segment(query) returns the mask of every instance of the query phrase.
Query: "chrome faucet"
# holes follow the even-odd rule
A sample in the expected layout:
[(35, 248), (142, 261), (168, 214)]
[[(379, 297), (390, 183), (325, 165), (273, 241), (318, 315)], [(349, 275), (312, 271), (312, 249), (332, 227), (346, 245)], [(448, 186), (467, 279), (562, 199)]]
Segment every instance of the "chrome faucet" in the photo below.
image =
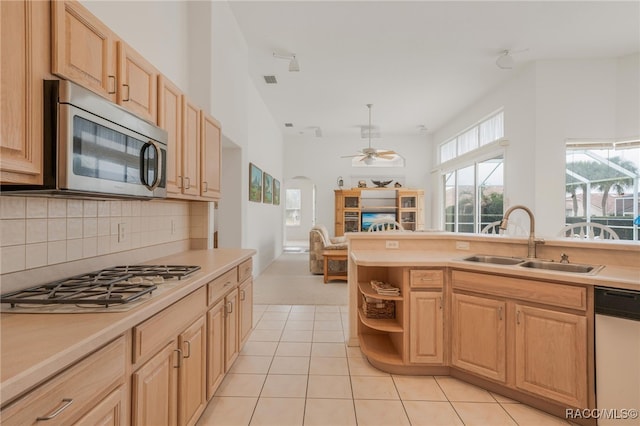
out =
[(535, 219), (532, 211), (528, 208), (524, 206), (520, 205), (516, 205), (511, 207), (506, 211), (502, 220), (499, 227), (503, 230), (507, 230), (508, 220), (510, 215), (514, 210), (519, 209), (523, 210), (529, 215), (530, 221), (530, 227), (528, 243), (528, 258), (536, 258), (536, 250), (535, 229)]

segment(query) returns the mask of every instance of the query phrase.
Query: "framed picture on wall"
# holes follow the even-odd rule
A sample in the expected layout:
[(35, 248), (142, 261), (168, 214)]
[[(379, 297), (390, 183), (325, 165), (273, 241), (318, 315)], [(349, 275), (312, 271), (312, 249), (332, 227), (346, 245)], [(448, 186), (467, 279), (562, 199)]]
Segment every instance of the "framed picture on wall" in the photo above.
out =
[(249, 172), (249, 201), (260, 202), (262, 201), (262, 194), (263, 174), (262, 170), (252, 163), (250, 163)]
[(273, 204), (276, 205), (280, 205), (280, 184), (279, 180), (275, 179), (273, 181)]
[(273, 201), (273, 180), (272, 176), (267, 173), (263, 173), (263, 200), (262, 198), (263, 203), (271, 204)]

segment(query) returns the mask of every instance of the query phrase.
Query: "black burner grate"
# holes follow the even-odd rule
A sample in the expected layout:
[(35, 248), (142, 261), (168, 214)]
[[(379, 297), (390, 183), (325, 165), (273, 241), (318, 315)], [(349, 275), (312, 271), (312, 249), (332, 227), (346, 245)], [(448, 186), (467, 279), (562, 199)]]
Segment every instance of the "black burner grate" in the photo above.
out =
[(123, 304), (132, 302), (150, 293), (157, 288), (156, 282), (173, 278), (180, 279), (200, 269), (200, 266), (160, 265), (134, 265), (130, 266), (118, 266), (91, 273), (79, 275), (26, 289), (0, 295), (0, 303), (9, 303), (14, 308), (16, 304), (28, 305), (72, 304), (108, 307), (110, 305)]

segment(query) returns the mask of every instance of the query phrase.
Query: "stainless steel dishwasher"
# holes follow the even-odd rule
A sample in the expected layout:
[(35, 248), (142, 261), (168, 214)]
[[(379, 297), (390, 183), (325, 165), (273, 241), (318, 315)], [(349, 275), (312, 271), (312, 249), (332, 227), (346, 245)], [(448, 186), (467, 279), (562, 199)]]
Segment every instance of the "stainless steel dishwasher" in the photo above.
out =
[(598, 425), (639, 425), (640, 421), (637, 416), (640, 409), (640, 290), (635, 290), (595, 287), (595, 338), (596, 392)]

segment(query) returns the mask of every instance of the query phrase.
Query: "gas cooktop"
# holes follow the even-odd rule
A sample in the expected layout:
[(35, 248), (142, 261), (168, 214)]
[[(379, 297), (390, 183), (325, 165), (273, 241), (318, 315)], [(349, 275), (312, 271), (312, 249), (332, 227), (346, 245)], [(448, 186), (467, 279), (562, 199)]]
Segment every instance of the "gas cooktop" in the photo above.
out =
[(200, 269), (200, 266), (168, 265), (128, 265), (113, 267), (94, 272), (83, 274), (17, 291), (0, 295), (0, 303), (9, 304), (10, 308), (2, 311), (9, 312), (75, 312), (120, 311), (131, 309), (130, 303), (148, 299), (158, 286), (172, 281), (179, 280)]

